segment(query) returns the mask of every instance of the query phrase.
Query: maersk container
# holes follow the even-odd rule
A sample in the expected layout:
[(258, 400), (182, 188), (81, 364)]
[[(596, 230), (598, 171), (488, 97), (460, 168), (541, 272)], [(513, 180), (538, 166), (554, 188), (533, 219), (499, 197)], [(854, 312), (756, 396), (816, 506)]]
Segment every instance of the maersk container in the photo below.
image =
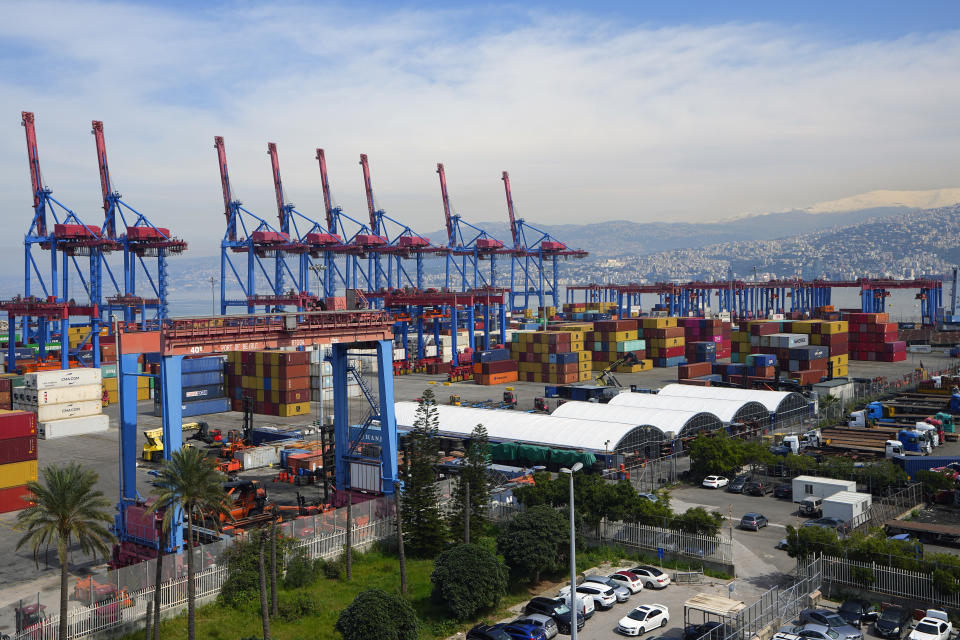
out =
[(43, 439), (52, 439), (107, 431), (109, 427), (109, 416), (102, 414), (96, 415), (41, 422), (38, 423), (38, 438)]
[(810, 476), (798, 476), (792, 480), (792, 501), (799, 504), (805, 497), (818, 497), (824, 499), (841, 491), (845, 491), (856, 492), (856, 481), (852, 481)]
[(918, 471), (944, 467), (952, 463), (960, 463), (960, 456), (894, 456), (893, 461), (913, 479), (914, 474)]
[(78, 368), (76, 369), (41, 371), (29, 373), (24, 376), (24, 387), (35, 389), (49, 389), (59, 387), (91, 385), (102, 383), (102, 374), (100, 369), (86, 368)]
[(100, 384), (53, 388), (40, 390), (23, 388), (23, 391), (16, 394), (14, 400), (39, 406), (54, 404), (68, 403), (102, 399), (103, 389)]

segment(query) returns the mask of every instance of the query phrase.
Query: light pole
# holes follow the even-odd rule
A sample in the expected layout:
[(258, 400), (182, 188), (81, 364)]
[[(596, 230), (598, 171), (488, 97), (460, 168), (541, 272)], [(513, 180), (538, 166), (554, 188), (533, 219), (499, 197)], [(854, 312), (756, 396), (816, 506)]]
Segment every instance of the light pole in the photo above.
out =
[(215, 285), (217, 281), (215, 277), (211, 276), (209, 280), (211, 288), (211, 315), (216, 315), (215, 306)]
[(314, 272), (318, 282), (318, 300), (323, 298), (322, 291), (322, 282), (321, 273), (326, 270), (326, 265), (311, 264), (309, 267), (310, 270)]
[(582, 462), (577, 462), (570, 468), (561, 468), (560, 472), (569, 475), (569, 510), (570, 532), (570, 576), (571, 580), (570, 587), (570, 632), (571, 640), (577, 640), (577, 622), (578, 608), (576, 604), (577, 600), (576, 583), (575, 532), (574, 509), (574, 487), (573, 474), (583, 468)]

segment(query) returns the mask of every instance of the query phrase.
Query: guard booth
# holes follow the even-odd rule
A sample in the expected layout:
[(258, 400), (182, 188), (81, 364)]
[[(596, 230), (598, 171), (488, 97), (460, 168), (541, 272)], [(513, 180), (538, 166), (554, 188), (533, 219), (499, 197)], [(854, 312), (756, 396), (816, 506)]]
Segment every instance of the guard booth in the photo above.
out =
[(700, 637), (704, 640), (727, 640), (738, 636), (740, 627), (739, 614), (746, 609), (746, 604), (742, 601), (707, 593), (700, 593), (687, 600), (684, 604), (684, 630), (691, 626), (710, 624), (709, 628), (704, 628)]

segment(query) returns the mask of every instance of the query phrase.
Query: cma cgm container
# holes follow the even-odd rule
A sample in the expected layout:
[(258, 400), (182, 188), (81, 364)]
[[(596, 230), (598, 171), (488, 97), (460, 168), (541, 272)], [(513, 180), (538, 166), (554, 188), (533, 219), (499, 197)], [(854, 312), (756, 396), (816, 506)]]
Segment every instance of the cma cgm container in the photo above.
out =
[(24, 379), (24, 387), (34, 389), (49, 389), (61, 387), (91, 385), (97, 385), (102, 383), (101, 369), (86, 368), (78, 369), (42, 371), (25, 374)]
[(856, 481), (851, 481), (809, 476), (798, 476), (792, 480), (792, 500), (796, 503), (802, 502), (805, 497), (818, 497), (824, 499), (841, 491), (856, 492)]

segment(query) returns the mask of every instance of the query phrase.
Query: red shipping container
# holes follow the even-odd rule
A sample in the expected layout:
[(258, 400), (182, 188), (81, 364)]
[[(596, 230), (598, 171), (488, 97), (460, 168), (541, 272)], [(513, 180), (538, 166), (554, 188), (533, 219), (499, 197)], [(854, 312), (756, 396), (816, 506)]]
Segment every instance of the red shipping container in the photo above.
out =
[(26, 485), (18, 486), (0, 489), (0, 513), (7, 513), (24, 509), (34, 504), (30, 499), (32, 495)]
[(14, 438), (5, 439), (0, 447), (0, 465), (10, 464), (37, 459), (37, 438), (33, 436)]
[(677, 381), (680, 384), (703, 387), (707, 387), (711, 386), (710, 382), (711, 381), (707, 380), (685, 379), (681, 379)]
[(479, 363), (481, 368), (480, 374), (481, 373), (485, 375), (517, 371), (517, 362), (510, 360), (504, 360), (506, 361), (501, 361), (485, 363)]
[(0, 410), (0, 439), (17, 438), (32, 436), (36, 436), (36, 414), (24, 411), (18, 411)]
[(763, 323), (759, 323), (750, 325), (750, 334), (753, 336), (759, 336), (775, 334), (781, 332), (780, 324), (777, 322), (767, 322)]
[(678, 379), (683, 380), (708, 375), (712, 373), (712, 363), (707, 362), (678, 365)]
[(882, 345), (882, 350), (887, 353), (893, 353), (902, 351), (906, 351), (906, 341), (894, 341), (892, 342), (887, 342)]
[(670, 328), (656, 329), (645, 329), (643, 332), (645, 338), (658, 338), (662, 339), (669, 338), (685, 337), (685, 333), (683, 327), (668, 327)]
[(665, 358), (681, 356), (685, 356), (685, 346), (679, 346), (677, 347), (657, 348), (657, 357)]
[(638, 326), (638, 321), (635, 319), (622, 319), (620, 320), (612, 320), (598, 321), (594, 323), (594, 331), (621, 331), (636, 330)]

